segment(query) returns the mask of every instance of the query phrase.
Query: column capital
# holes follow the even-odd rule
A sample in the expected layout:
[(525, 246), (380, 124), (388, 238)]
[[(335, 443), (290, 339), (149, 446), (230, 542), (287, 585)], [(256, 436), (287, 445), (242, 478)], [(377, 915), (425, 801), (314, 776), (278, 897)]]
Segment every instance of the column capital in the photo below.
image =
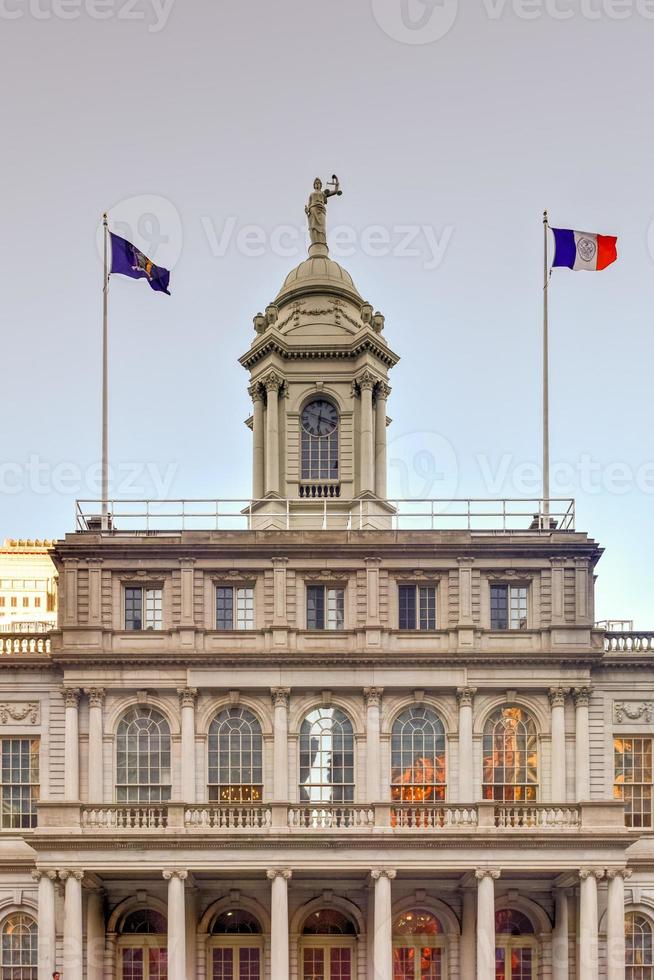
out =
[(572, 690), (575, 706), (588, 706), (589, 701), (592, 690), (593, 689), (589, 686), (575, 688)]
[(260, 383), (254, 383), (249, 386), (247, 390), (253, 402), (262, 402), (264, 398), (264, 395), (262, 387)]
[(383, 381), (379, 381), (376, 386), (375, 393), (377, 400), (381, 400), (386, 401), (389, 397), (391, 393), (392, 389), (387, 383)]
[(162, 871), (162, 875), (165, 880), (169, 881), (173, 879), (178, 879), (182, 881), (186, 880), (188, 876), (188, 871), (181, 869), (165, 869)]
[(579, 878), (584, 881), (592, 877), (599, 881), (604, 877), (604, 870), (599, 868), (586, 867), (579, 870)]
[(63, 687), (62, 692), (66, 708), (71, 707), (78, 708), (81, 691), (77, 688), (69, 687)]
[(274, 707), (279, 707), (288, 708), (290, 693), (290, 688), (282, 687), (271, 688), (271, 699)]
[(612, 880), (616, 878), (622, 878), (623, 880), (627, 880), (631, 878), (632, 874), (632, 869), (626, 868), (611, 868), (606, 870), (606, 876), (608, 880)]
[(480, 881), (487, 877), (495, 880), (499, 879), (501, 874), (501, 870), (497, 869), (484, 868), (480, 869), (475, 869), (475, 878)]
[(549, 689), (548, 696), (551, 707), (564, 707), (567, 694), (569, 693), (569, 689), (561, 687), (554, 687)]
[(186, 567), (187, 568), (193, 568), (196, 564), (196, 559), (192, 557), (182, 557), (178, 559), (179, 564), (182, 568)]
[(267, 392), (271, 393), (274, 392), (278, 392), (284, 383), (284, 379), (276, 371), (272, 370), (261, 379), (261, 383)]
[(473, 557), (462, 556), (457, 558), (457, 564), (460, 566), (471, 566), (475, 563), (475, 558)]
[(105, 689), (101, 688), (90, 688), (85, 690), (85, 694), (87, 695), (90, 707), (97, 708), (102, 708), (105, 700)]
[(476, 692), (476, 688), (468, 687), (459, 687), (456, 692), (456, 697), (459, 707), (472, 707), (474, 696)]
[(84, 878), (84, 871), (65, 869), (59, 871), (59, 879), (65, 883), (68, 879), (73, 879), (81, 883)]
[(391, 881), (395, 879), (397, 874), (396, 870), (383, 868), (381, 869), (376, 869), (371, 871), (371, 878), (376, 881), (384, 877)]
[(360, 391), (367, 390), (372, 392), (375, 386), (379, 383), (380, 379), (372, 372), (365, 368), (355, 379), (355, 383), (358, 387)]
[(271, 881), (277, 878), (281, 878), (287, 881), (291, 880), (293, 873), (291, 869), (268, 869), (266, 872), (267, 879)]
[(178, 689), (180, 708), (190, 707), (195, 708), (198, 696), (198, 692), (196, 688), (185, 687), (185, 688)]
[(367, 687), (363, 689), (364, 700), (366, 707), (379, 707), (381, 704), (381, 700), (384, 688), (379, 687)]

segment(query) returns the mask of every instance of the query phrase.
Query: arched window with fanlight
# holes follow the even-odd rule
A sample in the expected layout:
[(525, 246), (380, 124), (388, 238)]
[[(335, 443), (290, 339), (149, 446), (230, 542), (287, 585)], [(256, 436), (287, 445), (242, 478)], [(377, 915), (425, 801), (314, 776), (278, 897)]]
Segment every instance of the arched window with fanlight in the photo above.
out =
[(488, 719), (484, 728), (483, 741), (483, 799), (510, 802), (532, 802), (538, 799), (538, 738), (536, 726), (532, 717), (524, 708), (517, 706), (505, 706), (495, 711)]
[(117, 731), (116, 799), (118, 803), (158, 803), (171, 800), (171, 737), (168, 722), (160, 712), (152, 707), (140, 705), (129, 709), (120, 720)]
[(393, 925), (393, 980), (444, 980), (448, 976), (447, 969), (446, 940), (442, 924), (438, 918), (428, 910), (417, 908), (403, 912), (395, 918)]
[(248, 911), (232, 909), (219, 913), (212, 925), (209, 946), (210, 980), (262, 980), (263, 938), (261, 925), (256, 917)]
[(415, 704), (403, 711), (393, 723), (391, 738), (391, 795), (394, 802), (436, 802), (445, 800), (446, 786), (445, 733), (442, 721), (433, 709), (423, 704)]
[(263, 793), (263, 741), (260, 723), (252, 712), (243, 707), (229, 707), (220, 712), (210, 724), (208, 739), (208, 785), (210, 801), (247, 803), (261, 801)]
[(1, 955), (0, 980), (37, 980), (38, 972), (38, 945), (37, 922), (31, 915), (23, 912), (15, 912), (3, 921), (1, 933), (2, 943)]
[(533, 924), (525, 913), (512, 909), (497, 910), (495, 917), (496, 941), (496, 980), (534, 980), (538, 975), (537, 968), (538, 944)]
[(299, 789), (301, 802), (314, 803), (345, 803), (354, 801), (354, 735), (351, 721), (340, 708), (325, 706), (312, 710), (303, 720), (300, 729), (299, 747), (300, 751), (300, 768)]
[(630, 912), (625, 917), (625, 980), (654, 980), (654, 933), (651, 921), (640, 913)]
[(300, 945), (300, 980), (352, 980), (355, 976), (357, 929), (351, 918), (339, 910), (332, 908), (324, 908), (312, 912), (303, 923)]
[(150, 908), (141, 908), (128, 913), (122, 921), (119, 932), (117, 956), (118, 980), (167, 980), (167, 919), (161, 912)]
[(339, 481), (339, 412), (333, 403), (323, 398), (316, 398), (306, 404), (301, 414), (300, 424), (301, 434), (301, 480), (306, 481)]

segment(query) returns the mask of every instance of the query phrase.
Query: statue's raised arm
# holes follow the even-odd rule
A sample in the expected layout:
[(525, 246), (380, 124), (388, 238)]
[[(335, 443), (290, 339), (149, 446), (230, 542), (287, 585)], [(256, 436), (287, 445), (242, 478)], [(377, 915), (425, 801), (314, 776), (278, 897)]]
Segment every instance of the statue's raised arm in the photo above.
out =
[(333, 175), (332, 180), (324, 189), (320, 178), (314, 179), (313, 190), (305, 207), (308, 222), (311, 244), (327, 245), (326, 229), (326, 202), (329, 197), (342, 194), (337, 176)]

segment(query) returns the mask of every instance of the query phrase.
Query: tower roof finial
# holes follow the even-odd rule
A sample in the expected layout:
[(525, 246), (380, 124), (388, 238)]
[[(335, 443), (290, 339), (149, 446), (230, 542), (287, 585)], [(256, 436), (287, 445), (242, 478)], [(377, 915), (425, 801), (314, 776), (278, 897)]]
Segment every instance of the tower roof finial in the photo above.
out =
[(323, 188), (323, 183), (319, 176), (315, 178), (312, 191), (305, 209), (308, 221), (310, 239), (309, 254), (313, 256), (327, 256), (328, 252), (326, 228), (326, 203), (328, 198), (332, 196), (341, 196), (342, 192), (340, 188), (338, 177), (334, 174), (331, 181)]

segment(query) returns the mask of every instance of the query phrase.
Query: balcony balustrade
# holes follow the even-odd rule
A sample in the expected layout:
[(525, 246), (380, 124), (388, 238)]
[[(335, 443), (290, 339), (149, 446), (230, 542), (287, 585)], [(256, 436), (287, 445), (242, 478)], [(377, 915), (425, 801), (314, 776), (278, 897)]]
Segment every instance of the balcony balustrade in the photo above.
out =
[(654, 653), (654, 630), (630, 631), (616, 631), (612, 630), (605, 633), (604, 648), (607, 653), (630, 654), (634, 653), (641, 654)]
[(21, 658), (33, 656), (49, 656), (51, 651), (50, 635), (42, 631), (26, 632), (21, 630), (14, 632), (0, 632), (0, 658)]

